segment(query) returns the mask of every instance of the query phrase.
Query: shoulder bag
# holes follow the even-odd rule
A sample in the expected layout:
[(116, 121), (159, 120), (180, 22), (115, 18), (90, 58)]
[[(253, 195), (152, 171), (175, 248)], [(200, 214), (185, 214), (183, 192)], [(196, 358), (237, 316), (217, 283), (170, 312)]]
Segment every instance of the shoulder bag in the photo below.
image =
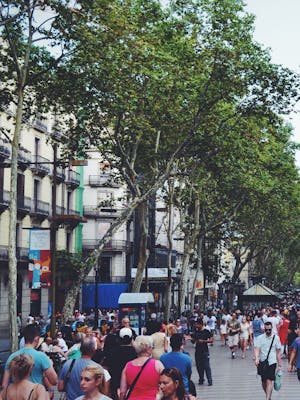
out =
[[(64, 381), (64, 391), (66, 390), (66, 387), (71, 375), (72, 370), (76, 360), (77, 359), (73, 359), (70, 365), (65, 378)], [(68, 397), (66, 397), (66, 393), (64, 392), (63, 391), (60, 395), (60, 396), (59, 400), (64, 400)]]
[(132, 383), (129, 387), (129, 389), (126, 394), (123, 400), (127, 400), (130, 396), (142, 372), (146, 365), (150, 360), (152, 358), (148, 358), (144, 363), (141, 368), (141, 369), (136, 376)]
[(274, 334), (272, 340), (266, 359), (262, 361), (259, 361), (259, 363), (257, 367), (257, 372), (260, 376), (264, 375), (266, 371), (269, 366), (268, 358), (272, 347), (275, 336)]

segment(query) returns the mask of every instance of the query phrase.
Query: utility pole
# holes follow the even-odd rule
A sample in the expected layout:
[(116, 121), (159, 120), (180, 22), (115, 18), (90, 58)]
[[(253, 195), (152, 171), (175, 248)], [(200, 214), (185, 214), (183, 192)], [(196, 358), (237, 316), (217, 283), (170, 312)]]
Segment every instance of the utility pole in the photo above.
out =
[(52, 302), (51, 325), (51, 336), (54, 337), (56, 329), (56, 235), (57, 231), (56, 210), (56, 203), (57, 181), (57, 143), (53, 143), (53, 174), (52, 197), (52, 220), (50, 226), (50, 247), (51, 261), (51, 265), (52, 287), (51, 285), (52, 293)]

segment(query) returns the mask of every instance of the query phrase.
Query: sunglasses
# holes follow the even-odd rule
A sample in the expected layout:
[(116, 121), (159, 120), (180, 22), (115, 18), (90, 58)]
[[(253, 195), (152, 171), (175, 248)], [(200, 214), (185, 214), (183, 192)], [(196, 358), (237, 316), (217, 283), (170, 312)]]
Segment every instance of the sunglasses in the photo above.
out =
[(273, 330), (271, 329), (265, 329), (266, 332), (271, 332)]

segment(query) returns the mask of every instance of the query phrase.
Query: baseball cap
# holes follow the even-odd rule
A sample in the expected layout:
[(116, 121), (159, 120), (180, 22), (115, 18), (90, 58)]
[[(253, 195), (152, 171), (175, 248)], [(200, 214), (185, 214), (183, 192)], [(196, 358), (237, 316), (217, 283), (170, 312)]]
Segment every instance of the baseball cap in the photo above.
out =
[(120, 338), (125, 338), (123, 337), (127, 336), (131, 338), (132, 336), (132, 332), (130, 328), (122, 328), (119, 333)]

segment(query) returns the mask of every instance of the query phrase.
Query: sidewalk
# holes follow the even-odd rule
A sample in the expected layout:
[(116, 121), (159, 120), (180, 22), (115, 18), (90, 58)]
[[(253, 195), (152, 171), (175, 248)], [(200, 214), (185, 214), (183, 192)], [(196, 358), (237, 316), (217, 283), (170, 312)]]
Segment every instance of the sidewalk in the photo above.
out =
[[(192, 378), (196, 386), (199, 400), (258, 400), (264, 400), (265, 396), (261, 386), (261, 379), (256, 373), (256, 369), (252, 357), (252, 349), (247, 350), (246, 359), (241, 359), (241, 354), (240, 349), (237, 353), (237, 358), (232, 360), (230, 349), (222, 346), (217, 336), (213, 346), (209, 348), (210, 350), (210, 361), (212, 372), (213, 382), (213, 386), (208, 386), (206, 381), (203, 386), (198, 384), (198, 376), (194, 361), (194, 350), (191, 344), (186, 345), (186, 349), (192, 355), (193, 361), (193, 371)], [(291, 373), (287, 372), (287, 360), (283, 358), (283, 372), (282, 387), (280, 391), (273, 391), (272, 400), (276, 400), (299, 399), (300, 387), (300, 382), (298, 381), (296, 373)]]

